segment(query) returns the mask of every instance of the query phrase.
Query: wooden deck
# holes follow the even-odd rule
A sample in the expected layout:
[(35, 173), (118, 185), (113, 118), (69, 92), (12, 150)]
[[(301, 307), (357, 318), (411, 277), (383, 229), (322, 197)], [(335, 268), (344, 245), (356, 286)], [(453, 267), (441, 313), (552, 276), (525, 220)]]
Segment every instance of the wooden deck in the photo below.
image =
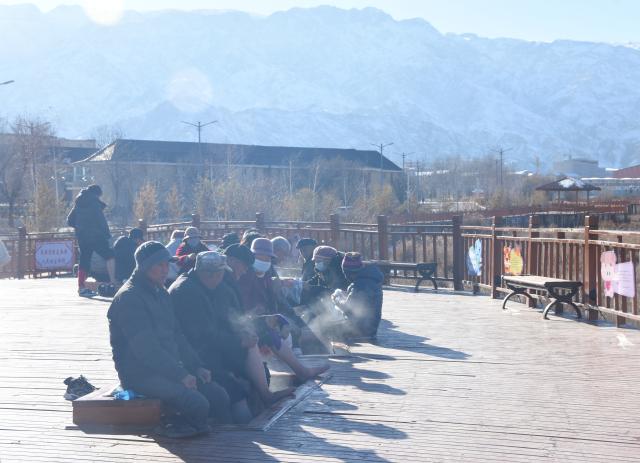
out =
[(321, 462), (540, 461), (576, 462), (595, 461), (611, 462), (640, 461), (640, 331), (576, 322), (570, 316), (543, 321), (539, 312), (515, 303), (503, 313), (498, 302), (482, 296), (385, 291), (384, 320), (378, 346), (364, 345), (352, 348), (352, 356), (332, 359), (333, 378), (290, 411), (267, 431), (220, 431), (200, 440), (176, 441), (132, 435), (86, 434), (71, 425), (71, 405), (62, 398), (65, 376), (84, 374), (97, 386), (110, 384), (115, 378), (108, 344), (105, 302), (79, 299), (75, 294), (73, 280), (0, 280), (0, 461), (59, 462), (94, 461), (142, 461)]

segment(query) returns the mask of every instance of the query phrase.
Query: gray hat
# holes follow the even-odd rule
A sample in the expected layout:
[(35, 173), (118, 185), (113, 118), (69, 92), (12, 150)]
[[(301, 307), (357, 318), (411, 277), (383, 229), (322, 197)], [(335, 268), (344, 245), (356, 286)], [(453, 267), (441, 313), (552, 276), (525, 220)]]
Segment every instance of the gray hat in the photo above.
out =
[(184, 232), (184, 235), (183, 240), (187, 240), (189, 238), (200, 238), (201, 236), (200, 232), (197, 227), (190, 226), (189, 228), (188, 226)]
[(175, 262), (177, 259), (171, 255), (167, 249), (161, 243), (153, 241), (149, 241), (140, 245), (136, 250), (134, 256), (136, 263), (136, 267), (139, 271), (146, 272), (148, 269), (157, 264), (164, 261), (171, 262)]
[(195, 267), (196, 271), (212, 272), (225, 271), (225, 270), (232, 271), (232, 270), (227, 264), (227, 260), (226, 256), (214, 251), (205, 251), (207, 252), (202, 252), (197, 255), (196, 260)]

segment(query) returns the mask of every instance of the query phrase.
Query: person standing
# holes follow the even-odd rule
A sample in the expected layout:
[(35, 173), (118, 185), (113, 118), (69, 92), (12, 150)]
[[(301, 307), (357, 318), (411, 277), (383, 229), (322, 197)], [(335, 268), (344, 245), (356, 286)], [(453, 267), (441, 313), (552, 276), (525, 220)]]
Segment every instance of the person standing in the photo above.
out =
[(78, 294), (82, 297), (92, 297), (97, 294), (86, 287), (86, 280), (91, 269), (91, 257), (94, 252), (101, 256), (105, 261), (111, 285), (117, 283), (115, 272), (115, 263), (114, 252), (108, 243), (111, 236), (108, 224), (104, 215), (105, 203), (100, 200), (103, 191), (99, 185), (90, 185), (89, 187), (82, 189), (74, 201), (74, 205), (67, 218), (68, 225), (74, 227), (80, 253), (78, 276)]

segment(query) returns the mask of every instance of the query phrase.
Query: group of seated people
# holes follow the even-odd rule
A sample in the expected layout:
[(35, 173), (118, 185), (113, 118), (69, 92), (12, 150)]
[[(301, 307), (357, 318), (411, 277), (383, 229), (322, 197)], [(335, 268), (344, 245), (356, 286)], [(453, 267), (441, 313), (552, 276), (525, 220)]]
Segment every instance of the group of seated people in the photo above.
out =
[(140, 240), (133, 254), (133, 268), (129, 277), (114, 297), (108, 313), (113, 358), (122, 387), (145, 397), (160, 398), (175, 414), (156, 431), (169, 437), (187, 437), (207, 433), (211, 423), (247, 423), (262, 409), (294, 393), (293, 387), (272, 393), (269, 387), (270, 374), (264, 360), (273, 354), (290, 368), (301, 383), (328, 370), (328, 365), (309, 367), (301, 363), (296, 354), (306, 342), (322, 343), (319, 338), (347, 341), (374, 338), (380, 321), (382, 306), (382, 274), (374, 265), (366, 264), (358, 253), (342, 253), (329, 246), (319, 246), (314, 239), (300, 239), (296, 245), (302, 260), (301, 278), (280, 278), (279, 273), (292, 256), (292, 245), (286, 238), (277, 237), (270, 240), (254, 230), (247, 231), (241, 238), (235, 233), (225, 235), (220, 246), (213, 251), (205, 244), (197, 227), (189, 227), (183, 232), (176, 230), (167, 246), (155, 241), (143, 242), (137, 231), (127, 239)]

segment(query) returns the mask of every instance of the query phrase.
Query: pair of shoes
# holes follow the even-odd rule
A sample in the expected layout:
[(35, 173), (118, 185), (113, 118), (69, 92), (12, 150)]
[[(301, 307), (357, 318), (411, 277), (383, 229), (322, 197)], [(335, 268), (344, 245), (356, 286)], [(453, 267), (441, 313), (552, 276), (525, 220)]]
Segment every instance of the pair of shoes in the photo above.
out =
[(98, 294), (88, 288), (80, 288), (78, 291), (78, 295), (81, 297), (91, 298), (97, 295)]
[(184, 423), (165, 423), (167, 424), (162, 424), (154, 428), (154, 433), (161, 436), (176, 439), (189, 438), (207, 434), (212, 430), (207, 424), (196, 428)]
[(96, 390), (95, 386), (88, 382), (88, 381), (82, 374), (77, 378), (69, 377), (64, 380), (64, 384), (67, 384), (67, 389), (64, 398), (71, 401), (88, 394)]

